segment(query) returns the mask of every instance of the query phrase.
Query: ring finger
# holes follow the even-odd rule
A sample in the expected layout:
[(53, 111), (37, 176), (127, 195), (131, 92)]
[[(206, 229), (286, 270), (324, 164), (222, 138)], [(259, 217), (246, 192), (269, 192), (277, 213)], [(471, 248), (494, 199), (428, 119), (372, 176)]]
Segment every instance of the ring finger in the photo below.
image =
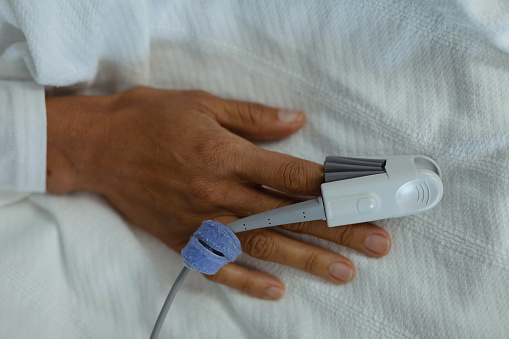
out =
[(374, 257), (381, 257), (387, 254), (391, 247), (391, 240), (389, 234), (383, 229), (371, 223), (363, 223), (329, 228), (324, 221), (307, 222), (297, 223), (279, 226), (280, 228), (298, 233), (304, 233), (337, 243)]
[(237, 234), (241, 243), (244, 252), (256, 258), (267, 261), (283, 264), (321, 277), (336, 283), (345, 283), (349, 281), (353, 278), (355, 270), (354, 266), (348, 258), (329, 250), (296, 240), (285, 236), (268, 229), (261, 229), (257, 230), (242, 232)]

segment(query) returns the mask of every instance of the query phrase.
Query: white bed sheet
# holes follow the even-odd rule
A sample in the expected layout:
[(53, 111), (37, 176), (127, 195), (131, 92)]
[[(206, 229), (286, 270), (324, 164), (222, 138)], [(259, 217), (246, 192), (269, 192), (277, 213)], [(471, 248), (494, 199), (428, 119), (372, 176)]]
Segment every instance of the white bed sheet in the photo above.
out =
[[(328, 154), (352, 156), (372, 155), (423, 154), (433, 158), (441, 165), (445, 193), (441, 204), (429, 213), (377, 222), (391, 234), (394, 246), (388, 256), (378, 260), (312, 237), (296, 236), (342, 253), (354, 261), (358, 273), (350, 284), (339, 286), (290, 268), (241, 255), (240, 262), (280, 277), (287, 284), (285, 299), (275, 302), (258, 300), (210, 282), (195, 271), (188, 276), (175, 300), (162, 333), (163, 338), (411, 338), (460, 337), (507, 338), (509, 334), (509, 134), (509, 56), (505, 50), (502, 20), (507, 22), (508, 15), (479, 23), (455, 2), (448, 8), (425, 2), (379, 0), (348, 2), (267, 2), (262, 5), (228, 5), (218, 2), (201, 3), (199, 12), (196, 3), (174, 2), (152, 22), (152, 41), (147, 59), (130, 66), (102, 59), (97, 77), (83, 86), (82, 94), (106, 94), (140, 84), (165, 88), (202, 89), (221, 96), (307, 111), (309, 122), (302, 131), (283, 141), (265, 143), (261, 146), (319, 162)], [(65, 197), (38, 193), (0, 208), (0, 338), (147, 338), (164, 299), (182, 266), (179, 255), (124, 221), (101, 198), (87, 193), (76, 193)], [(489, 1), (503, 12), (502, 1)]]

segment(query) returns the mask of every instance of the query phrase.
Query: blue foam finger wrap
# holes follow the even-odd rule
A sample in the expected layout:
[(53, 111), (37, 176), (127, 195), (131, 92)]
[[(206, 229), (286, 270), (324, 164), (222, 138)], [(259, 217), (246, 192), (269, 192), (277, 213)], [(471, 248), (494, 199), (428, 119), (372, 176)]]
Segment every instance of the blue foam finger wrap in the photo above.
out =
[(242, 251), (240, 241), (233, 232), (224, 225), (216, 221), (206, 219), (193, 235), (187, 245), (183, 248), (181, 252), (185, 266), (196, 269), (205, 274), (211, 275), (216, 274), (218, 270), (229, 262), (233, 262), (238, 257)]

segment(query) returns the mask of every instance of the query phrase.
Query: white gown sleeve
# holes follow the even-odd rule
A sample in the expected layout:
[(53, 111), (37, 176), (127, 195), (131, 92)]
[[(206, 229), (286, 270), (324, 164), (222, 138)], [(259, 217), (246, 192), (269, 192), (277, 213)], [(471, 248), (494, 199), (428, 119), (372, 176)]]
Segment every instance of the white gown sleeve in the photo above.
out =
[(91, 81), (96, 77), (99, 61), (103, 59), (112, 60), (124, 67), (135, 67), (144, 56), (148, 54), (149, 38), (148, 3), (132, 0), (91, 0), (86, 2), (75, 0), (70, 1), (52, 0), (37, 2), (26, 0), (0, 2), (0, 190), (10, 190), (26, 192), (41, 192), (45, 190), (46, 152), (46, 119), (44, 86), (52, 86), (63, 87)]
[(9, 3), (3, 2), (0, 6), (0, 207), (17, 199), (28, 192), (45, 192), (46, 164), (46, 115), (44, 86), (36, 82), (26, 64), (31, 58), (30, 46), (27, 42), (27, 35), (23, 31), (19, 22), (20, 13), (15, 11)]
[(46, 164), (46, 117), (44, 87), (32, 81), (0, 80), (0, 189), (30, 192), (45, 192)]

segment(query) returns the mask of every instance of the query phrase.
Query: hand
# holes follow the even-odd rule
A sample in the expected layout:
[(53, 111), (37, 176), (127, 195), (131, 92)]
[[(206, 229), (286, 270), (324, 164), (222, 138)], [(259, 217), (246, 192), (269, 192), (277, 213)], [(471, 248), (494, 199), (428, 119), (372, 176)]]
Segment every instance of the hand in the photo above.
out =
[[(226, 224), (236, 219), (297, 202), (299, 195), (319, 195), (323, 172), (322, 165), (259, 148), (245, 138), (267, 139), (285, 137), (299, 130), (306, 121), (303, 113), (283, 111), (257, 104), (222, 99), (201, 91), (173, 91), (142, 87), (103, 97), (72, 96), (47, 98), (48, 133), (48, 164), (47, 189), (55, 193), (65, 193), (75, 190), (88, 190), (104, 195), (117, 210), (134, 224), (152, 234), (176, 251), (180, 251), (204, 219), (213, 219)], [(328, 250), (287, 237), (269, 228), (237, 233), (245, 253), (260, 259), (275, 262), (297, 268), (339, 284), (349, 282), (354, 274), (354, 265), (346, 257)], [(311, 234), (357, 250), (373, 257), (384, 256), (390, 250), (390, 237), (383, 229), (368, 223), (329, 229), (324, 222), (307, 222), (280, 227), (294, 232)], [(276, 277), (230, 263), (208, 279), (243, 291), (259, 298), (278, 299), (284, 294), (284, 284)], [(293, 196), (289, 196), (265, 189), (262, 184)]]

